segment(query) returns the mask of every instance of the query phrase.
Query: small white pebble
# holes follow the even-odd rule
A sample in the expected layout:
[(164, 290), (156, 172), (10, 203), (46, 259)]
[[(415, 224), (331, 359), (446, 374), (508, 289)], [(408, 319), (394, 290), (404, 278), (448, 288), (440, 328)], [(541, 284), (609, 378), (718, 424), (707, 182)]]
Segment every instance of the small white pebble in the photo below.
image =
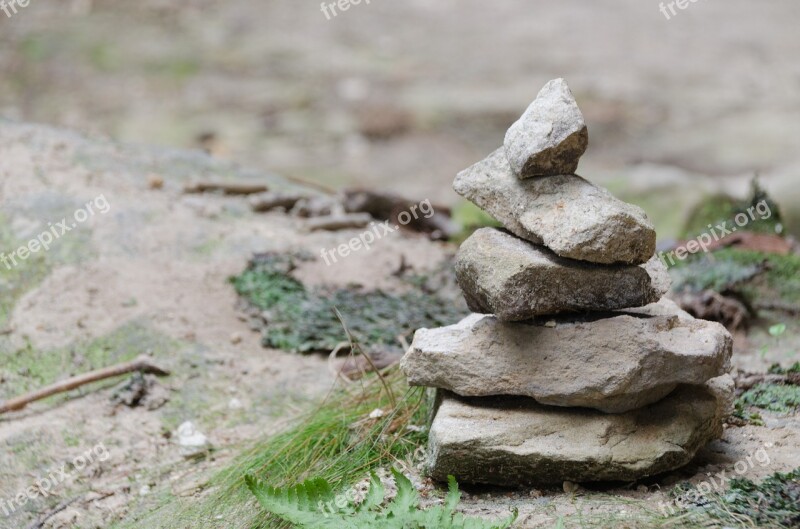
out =
[(380, 418), (384, 416), (384, 411), (381, 409), (375, 409), (369, 414), (369, 418), (372, 419), (376, 419)]

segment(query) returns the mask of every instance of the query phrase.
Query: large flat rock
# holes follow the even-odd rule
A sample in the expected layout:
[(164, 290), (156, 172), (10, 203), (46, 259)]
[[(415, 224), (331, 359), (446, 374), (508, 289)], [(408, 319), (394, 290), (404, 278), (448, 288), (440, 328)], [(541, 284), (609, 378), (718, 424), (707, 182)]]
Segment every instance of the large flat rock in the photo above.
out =
[(500, 148), (486, 159), (458, 174), (454, 183), (455, 191), (471, 201), (502, 223), (509, 231), (522, 238), (547, 247), (559, 256), (596, 263), (607, 264), (619, 263), (640, 264), (647, 262), (655, 253), (656, 234), (653, 226), (641, 208), (619, 200), (606, 190), (596, 186), (576, 175), (562, 175), (530, 178), (522, 181), (516, 177), (505, 155), (504, 149)]
[(588, 145), (588, 131), (582, 114), (565, 80), (560, 78), (548, 82), (540, 92), (518, 121), (514, 123), (506, 133), (504, 146), (507, 157), (516, 175), (520, 178), (575, 173), (580, 159)]
[(418, 330), (401, 364), (410, 384), (445, 389), (463, 396), (515, 395), (531, 397), (543, 404), (566, 407), (587, 407), (610, 413), (620, 413), (646, 406), (663, 398), (681, 384), (702, 385), (710, 379), (728, 372), (733, 338), (719, 323), (695, 319), (679, 310), (672, 301), (652, 305), (654, 314), (671, 309), (672, 315), (649, 315), (648, 308), (640, 309), (639, 314), (619, 314), (599, 319), (577, 320), (562, 318), (549, 322), (541, 321), (521, 323), (502, 322), (489, 315), (471, 315), (455, 325), (442, 328)]
[(479, 313), (492, 314), (503, 321), (522, 321), (541, 315), (549, 315), (567, 312), (606, 311), (643, 306), (657, 301), (669, 290), (670, 278), (665, 266), (654, 256), (646, 265), (600, 265), (558, 257), (546, 248), (518, 238), (506, 232), (492, 228), (479, 229), (460, 246), (455, 263), (456, 277), (471, 311)]
[(523, 397), (467, 398), (443, 395), (430, 429), (428, 461), (429, 472), (434, 479), (443, 480), (451, 474), (461, 483), (505, 485), (606, 481), (632, 481), (678, 468), (688, 463), (700, 448), (722, 435), (724, 418), (731, 412), (734, 387), (730, 375), (710, 380), (706, 386), (683, 386), (667, 398), (648, 407), (619, 415), (611, 415), (584, 409), (569, 409), (543, 406)]

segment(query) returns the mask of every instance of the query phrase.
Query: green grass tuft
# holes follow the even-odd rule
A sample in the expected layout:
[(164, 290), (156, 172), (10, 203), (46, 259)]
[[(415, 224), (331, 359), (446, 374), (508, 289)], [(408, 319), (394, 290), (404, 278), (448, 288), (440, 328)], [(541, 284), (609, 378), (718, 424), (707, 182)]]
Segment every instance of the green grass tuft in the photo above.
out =
[[(393, 399), (376, 374), (369, 375), (357, 385), (335, 388), (322, 403), (287, 429), (263, 439), (244, 451), (227, 467), (210, 478), (205, 486), (209, 491), (195, 502), (181, 503), (167, 497), (160, 507), (146, 514), (135, 515), (114, 527), (123, 528), (146, 527), (150, 529), (205, 528), (224, 520), (225, 529), (263, 529), (280, 526), (274, 518), (266, 518), (258, 511), (246, 486), (245, 476), (250, 475), (280, 487), (290, 486), (313, 477), (327, 481), (334, 492), (346, 490), (375, 470), (392, 466), (407, 467), (415, 462), (415, 452), (427, 442), (426, 423), (431, 404), (423, 388), (409, 388), (402, 373), (395, 367), (384, 375), (384, 381), (397, 398), (395, 406), (390, 405)], [(382, 410), (382, 417), (370, 418), (370, 414), (377, 409)]]

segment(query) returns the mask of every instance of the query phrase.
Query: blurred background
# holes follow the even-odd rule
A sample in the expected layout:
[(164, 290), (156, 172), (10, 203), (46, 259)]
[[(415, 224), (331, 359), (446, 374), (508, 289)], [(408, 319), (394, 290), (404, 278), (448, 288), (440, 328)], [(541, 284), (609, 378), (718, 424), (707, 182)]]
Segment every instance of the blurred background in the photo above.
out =
[(484, 157), (501, 143), (505, 131), (549, 78), (566, 77), (590, 126), (590, 147), (578, 172), (646, 208), (664, 238), (679, 237), (687, 212), (705, 196), (722, 191), (744, 197), (755, 173), (783, 208), (787, 223), (797, 226), (800, 192), (796, 183), (800, 174), (800, 39), (795, 28), (800, 9), (796, 1), (699, 0), (668, 20), (655, 0), (538, 1), (372, 0), (326, 16), (318, 1), (279, 0), (245, 1), (92, 0), (34, 1), (9, 19), (0, 12), (0, 115), (15, 120), (51, 124), (109, 136), (125, 142), (204, 148), (215, 156), (336, 188), (347, 186), (378, 188), (453, 205), (459, 200), (449, 186), (456, 172)]

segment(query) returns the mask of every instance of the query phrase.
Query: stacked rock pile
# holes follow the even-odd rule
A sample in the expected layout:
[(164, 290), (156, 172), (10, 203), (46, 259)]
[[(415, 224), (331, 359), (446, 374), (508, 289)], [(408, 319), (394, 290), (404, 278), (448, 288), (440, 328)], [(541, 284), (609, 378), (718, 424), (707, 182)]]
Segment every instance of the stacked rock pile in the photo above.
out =
[(567, 84), (559, 79), (549, 82), (519, 120), (508, 130), (503, 147), (456, 177), (455, 190), (500, 221), (506, 229), (481, 228), (462, 244), (456, 258), (456, 276), (473, 314), (454, 326), (419, 330), (401, 364), (411, 384), (438, 388), (436, 409), (429, 435), (429, 469), (434, 478), (443, 479), (452, 474), (465, 483), (507, 484), (633, 480), (680, 467), (690, 461), (701, 447), (719, 436), (733, 399), (733, 382), (729, 375), (732, 338), (720, 324), (695, 319), (663, 297), (670, 285), (666, 267), (654, 256), (656, 233), (642, 209), (614, 198), (609, 192), (574, 174), (588, 143), (587, 126)]

